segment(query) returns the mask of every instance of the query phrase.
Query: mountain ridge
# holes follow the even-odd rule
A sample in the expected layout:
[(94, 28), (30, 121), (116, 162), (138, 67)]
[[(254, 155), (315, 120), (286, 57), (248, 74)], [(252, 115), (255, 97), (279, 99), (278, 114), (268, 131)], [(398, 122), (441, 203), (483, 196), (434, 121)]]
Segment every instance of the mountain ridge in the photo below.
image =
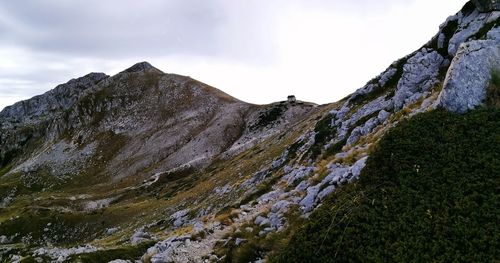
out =
[[(88, 85), (77, 86), (77, 79), (48, 95), (64, 94), (65, 87), (75, 87), (79, 92), (72, 94), (51, 113), (49, 106), (39, 107), (40, 98), (19, 103), (0, 114), (0, 237), (3, 261), (11, 261), (15, 257), (50, 261), (89, 262), (120, 259), (147, 262), (198, 262), (207, 261), (246, 262), (263, 260), (276, 253), (324, 202), (328, 197), (355, 183), (382, 137), (400, 123), (419, 114), (440, 109), (460, 113), (482, 107), (497, 89), (495, 70), (500, 67), (500, 13), (495, 6), (478, 6), (489, 1), (470, 1), (455, 15), (448, 18), (433, 38), (413, 53), (392, 63), (385, 71), (339, 102), (321, 105), (298, 101), (285, 101), (264, 105), (248, 104), (203, 83), (184, 76), (164, 73), (147, 62), (140, 62), (111, 77), (101, 73), (91, 76)], [(44, 102), (49, 104), (54, 100), (46, 98)]]

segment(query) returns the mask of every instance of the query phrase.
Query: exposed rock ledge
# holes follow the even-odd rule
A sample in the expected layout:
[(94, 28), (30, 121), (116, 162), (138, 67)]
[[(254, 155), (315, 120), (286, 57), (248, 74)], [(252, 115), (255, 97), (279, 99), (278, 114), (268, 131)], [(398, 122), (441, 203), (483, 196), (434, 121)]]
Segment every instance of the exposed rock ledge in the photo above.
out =
[(467, 42), (462, 44), (453, 60), (446, 77), (443, 88), (438, 100), (440, 106), (450, 111), (455, 112), (462, 113), (472, 109), (482, 104), (487, 96), (486, 91), (491, 79), (492, 71), (500, 68), (500, 28), (496, 28), (489, 32), (486, 40), (478, 40)]

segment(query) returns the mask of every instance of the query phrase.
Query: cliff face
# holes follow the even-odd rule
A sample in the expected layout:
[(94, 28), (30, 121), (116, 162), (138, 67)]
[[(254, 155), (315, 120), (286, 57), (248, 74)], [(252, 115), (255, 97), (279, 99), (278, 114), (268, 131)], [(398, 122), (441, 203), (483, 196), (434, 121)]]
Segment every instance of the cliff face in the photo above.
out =
[[(500, 65), (500, 14), (497, 1), (472, 1), (441, 25), (435, 37), (415, 52), (391, 64), (386, 70), (340, 102), (320, 106), (302, 102), (279, 102), (268, 105), (253, 105), (238, 100), (212, 87), (187, 77), (164, 73), (144, 61), (114, 76), (94, 73), (61, 85), (47, 93), (4, 109), (0, 114), (0, 204), (1, 208), (0, 240), (7, 248), (1, 259), (9, 260), (18, 255), (76, 261), (76, 254), (96, 253), (102, 256), (117, 248), (132, 245), (135, 254), (130, 259), (142, 258), (143, 262), (196, 262), (206, 258), (217, 260), (242, 243), (258, 240), (265, 243), (279, 237), (284, 238), (333, 192), (358, 178), (371, 152), (385, 133), (404, 119), (441, 107), (454, 112), (464, 112), (483, 105), (491, 89), (493, 75)], [(256, 248), (252, 261), (264, 257), (272, 248)], [(59, 246), (74, 248), (59, 250)]]

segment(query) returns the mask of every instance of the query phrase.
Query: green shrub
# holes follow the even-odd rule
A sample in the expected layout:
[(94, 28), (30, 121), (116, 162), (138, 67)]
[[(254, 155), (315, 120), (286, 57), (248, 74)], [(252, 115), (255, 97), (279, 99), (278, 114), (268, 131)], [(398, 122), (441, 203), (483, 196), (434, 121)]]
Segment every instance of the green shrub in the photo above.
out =
[(257, 129), (265, 127), (279, 119), (287, 109), (287, 106), (284, 104), (275, 104), (277, 105), (273, 105), (270, 109), (268, 109), (260, 114), (256, 122), (256, 123), (251, 126), (250, 125), (250, 130), (257, 130)]
[(91, 253), (83, 254), (74, 256), (67, 261), (72, 262), (91, 263), (108, 262), (117, 259), (130, 260), (134, 260), (138, 259), (146, 252), (149, 247), (153, 246), (155, 242), (151, 241), (152, 242), (147, 242), (134, 246), (127, 246), (119, 248), (107, 250), (101, 250)]
[(328, 113), (317, 122), (314, 129), (315, 133), (314, 143), (308, 150), (309, 155), (304, 156), (304, 158), (309, 157), (314, 160), (322, 153), (324, 145), (336, 135), (336, 127), (332, 127), (331, 124), (334, 118), (333, 114)]
[(491, 74), (491, 79), (490, 84), (488, 87), (486, 97), (487, 95), (486, 101), (486, 105), (490, 107), (500, 108), (500, 69), (496, 69), (498, 70), (493, 70)]
[(288, 246), (270, 258), (270, 262), (386, 262), (432, 261), (492, 262), (500, 258), (500, 229), (497, 224), (500, 220), (500, 173), (500, 109), (481, 109), (462, 115), (439, 111), (419, 115), (401, 123), (383, 138), (369, 159), (358, 181), (342, 188), (331, 196), (311, 215), (310, 219), (291, 239)]

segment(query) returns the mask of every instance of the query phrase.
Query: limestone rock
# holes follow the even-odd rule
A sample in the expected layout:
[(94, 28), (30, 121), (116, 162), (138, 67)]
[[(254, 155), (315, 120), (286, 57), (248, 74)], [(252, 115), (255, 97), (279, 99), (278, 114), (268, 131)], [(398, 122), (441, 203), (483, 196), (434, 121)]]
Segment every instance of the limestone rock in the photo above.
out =
[(10, 240), (7, 236), (3, 235), (1, 235), (0, 238), (0, 244), (6, 244), (10, 242)]
[(438, 83), (439, 69), (443, 66), (444, 58), (436, 51), (435, 51), (424, 48), (418, 52), (407, 61), (403, 68), (403, 75), (398, 83), (396, 92), (394, 98), (394, 106), (396, 109), (400, 109), (404, 106), (412, 103), (422, 97), (423, 93), (429, 91), (432, 87)]
[(127, 260), (120, 259), (116, 259), (116, 260), (109, 261), (108, 263), (131, 263), (131, 261)]
[(9, 128), (8, 123), (5, 122), (21, 122), (38, 123), (41, 116), (50, 116), (56, 113), (55, 112), (69, 109), (84, 93), (83, 92), (97, 83), (109, 77), (109, 76), (103, 73), (91, 73), (79, 78), (72, 79), (66, 83), (59, 85), (53, 89), (43, 94), (24, 101), (17, 102), (14, 105), (5, 107), (0, 113), (0, 128)]
[(286, 212), (287, 208), (290, 206), (290, 202), (286, 200), (280, 200), (271, 207), (271, 212), (275, 213), (282, 212)]
[(352, 177), (357, 178), (358, 178), (361, 173), (362, 169), (365, 167), (368, 157), (364, 157), (358, 160), (352, 165), (351, 170)]
[(111, 235), (119, 231), (119, 228), (117, 227), (113, 227), (115, 228), (110, 228), (106, 229), (106, 233), (107, 235)]
[(389, 67), (385, 72), (380, 75), (379, 84), (381, 86), (385, 86), (386, 83), (396, 74), (397, 70), (396, 68)]
[(187, 218), (186, 218), (189, 212), (189, 209), (183, 209), (185, 210), (180, 210), (176, 212), (170, 216), (170, 220), (174, 223), (172, 223), (174, 227), (179, 227), (183, 225), (187, 222)]
[(143, 230), (137, 230), (132, 236), (130, 240), (132, 245), (134, 245), (147, 241), (151, 239), (151, 237), (148, 233), (141, 231)]
[(474, 108), (482, 104), (486, 97), (486, 90), (491, 79), (492, 70), (496, 70), (500, 68), (500, 38), (492, 39), (472, 41), (462, 44), (449, 69), (444, 83), (444, 87), (439, 97), (439, 106), (451, 111), (461, 113)]
[(331, 185), (329, 186), (328, 186), (324, 189), (318, 194), (318, 197), (320, 201), (325, 200), (323, 199), (335, 190), (335, 186)]
[(309, 212), (314, 208), (316, 196), (318, 195), (319, 190), (321, 186), (319, 183), (318, 185), (312, 186), (308, 188), (307, 189), (307, 195), (301, 200), (299, 204), (301, 205), (304, 212)]
[(282, 180), (286, 181), (288, 185), (292, 185), (296, 183), (297, 181), (301, 180), (305, 177), (309, 176), (314, 170), (314, 167), (309, 167), (301, 166), (290, 170), (291, 171), (284, 176)]
[(260, 225), (267, 220), (267, 218), (262, 216), (257, 216), (255, 220), (254, 219), (254, 223), (257, 225)]
[(497, 11), (489, 13), (479, 13), (478, 11), (474, 11), (474, 12), (466, 16), (458, 16), (458, 28), (449, 41), (448, 46), (448, 53), (451, 57), (455, 56), (458, 50), (460, 45), (476, 34), (481, 30), (489, 23), (491, 23), (498, 19), (500, 12)]

